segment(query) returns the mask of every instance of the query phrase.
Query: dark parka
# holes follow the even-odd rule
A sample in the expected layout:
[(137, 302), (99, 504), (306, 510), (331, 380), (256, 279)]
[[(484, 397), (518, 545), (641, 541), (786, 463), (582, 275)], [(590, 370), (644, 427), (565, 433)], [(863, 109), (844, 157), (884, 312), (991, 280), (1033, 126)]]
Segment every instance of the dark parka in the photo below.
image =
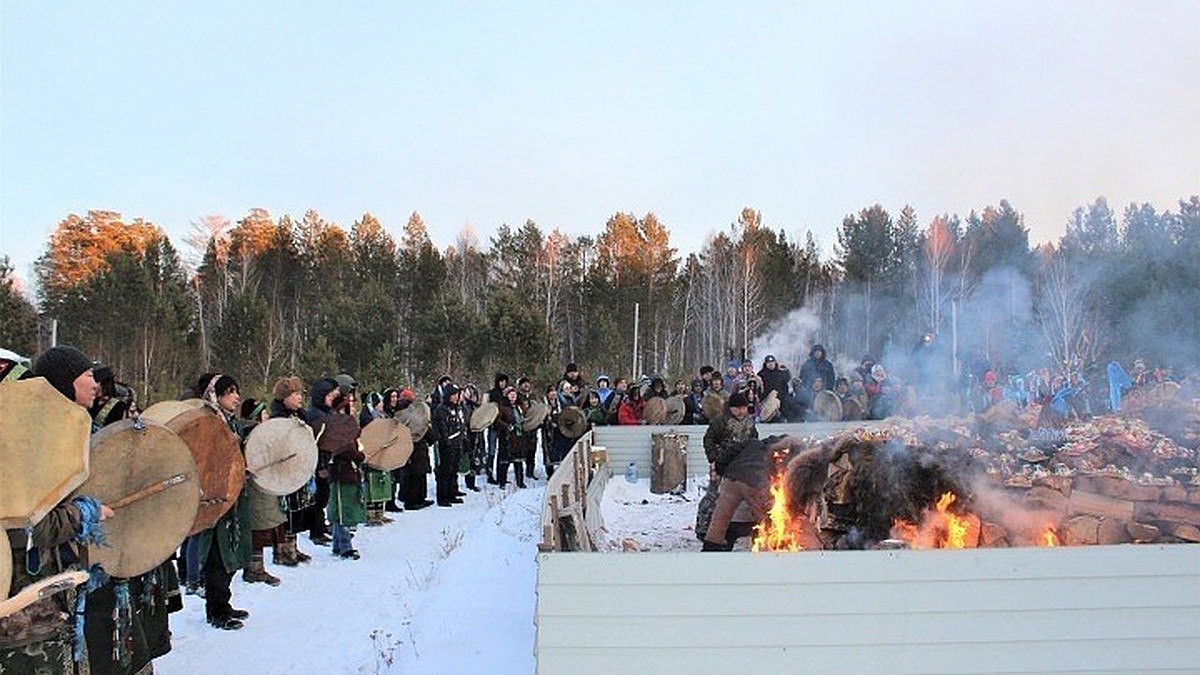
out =
[[(800, 376), (806, 388), (811, 391), (817, 376), (823, 378), (824, 389), (832, 389), (835, 384), (835, 373), (832, 363), (827, 359), (828, 355), (822, 344), (816, 344), (810, 351), (809, 359), (801, 366)], [(821, 358), (815, 357), (819, 350)]]

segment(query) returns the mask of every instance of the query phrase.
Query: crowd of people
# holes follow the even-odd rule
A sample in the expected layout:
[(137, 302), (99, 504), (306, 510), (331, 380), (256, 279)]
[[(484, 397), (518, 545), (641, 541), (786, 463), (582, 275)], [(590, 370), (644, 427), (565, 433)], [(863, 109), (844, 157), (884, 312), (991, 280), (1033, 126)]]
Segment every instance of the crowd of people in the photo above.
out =
[[(531, 378), (496, 373), (489, 390), (444, 376), (425, 397), (402, 385), (365, 390), (347, 373), (306, 382), (296, 375), (276, 380), (268, 400), (243, 399), (237, 378), (224, 372), (203, 374), (180, 398), (200, 398), (244, 445), (255, 426), (273, 418), (294, 418), (308, 425), (319, 447), (317, 467), (304, 486), (283, 498), (266, 492), (247, 478), (242, 493), (213, 526), (187, 538), (172, 559), (133, 579), (113, 578), (94, 568), (86, 586), (45, 598), (0, 620), (0, 673), (152, 673), (152, 660), (170, 650), (169, 614), (181, 609), (184, 594), (204, 599), (207, 621), (216, 629), (237, 630), (250, 616), (234, 606), (230, 582), (239, 570), (247, 583), (281, 584), (268, 568), (264, 550), (270, 548), (272, 565), (298, 566), (312, 561), (312, 547), (327, 547), (339, 560), (358, 560), (362, 554), (353, 544), (356, 528), (386, 526), (400, 514), (433, 507), (450, 508), (488, 487), (521, 489), (538, 477), (539, 453), (543, 476), (549, 478), (579, 437), (590, 428), (603, 425), (672, 424), (707, 425), (704, 446), (713, 470), (708, 491), (699, 505), (696, 531), (706, 550), (728, 550), (738, 531), (731, 514), (744, 502), (760, 517), (765, 511), (763, 462), (775, 451), (792, 449), (781, 439), (758, 440), (758, 423), (881, 419), (909, 409), (915, 387), (900, 381), (869, 357), (849, 372), (838, 373), (822, 345), (816, 344), (795, 375), (770, 354), (757, 365), (749, 359), (729, 360), (722, 370), (702, 366), (689, 382), (650, 376), (634, 380), (602, 374), (586, 380), (577, 364), (568, 364), (560, 378), (537, 391)], [(99, 541), (112, 508), (82, 494), (62, 502), (29, 529), (8, 531), (13, 557), (12, 593), (64, 570), (83, 567), (82, 547)], [(93, 432), (139, 412), (131, 391), (76, 348), (57, 346), (40, 355), (29, 367), (0, 354), (0, 381), (39, 376), (93, 417)], [(972, 406), (982, 410), (1008, 400), (1038, 401), (1061, 415), (1080, 381), (1044, 370), (1033, 382), (1004, 385), (990, 367), (979, 369)], [(357, 441), (358, 431), (378, 419), (402, 419), (421, 427), (407, 463), (387, 471), (369, 467)], [(1131, 373), (1109, 366), (1116, 397), (1136, 387), (1171, 381), (1171, 373), (1138, 363)], [(813, 456), (814, 476), (822, 458)]]

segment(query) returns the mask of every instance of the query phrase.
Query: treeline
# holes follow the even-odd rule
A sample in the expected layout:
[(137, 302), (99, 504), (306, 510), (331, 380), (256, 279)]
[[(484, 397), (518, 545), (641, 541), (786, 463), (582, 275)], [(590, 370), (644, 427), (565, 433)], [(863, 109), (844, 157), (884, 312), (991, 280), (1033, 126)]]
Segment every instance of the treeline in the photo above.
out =
[(1200, 359), (1200, 199), (1194, 195), (1166, 213), (1135, 203), (1117, 215), (1102, 198), (1075, 211), (1060, 242), (1032, 249), (1021, 214), (1004, 201), (963, 217), (945, 214), (922, 220), (907, 206), (894, 215), (878, 204), (843, 219), (832, 259), (824, 259), (811, 233), (796, 241), (748, 208), (696, 252), (684, 255), (671, 246), (669, 228), (653, 215), (614, 214), (598, 235), (574, 237), (527, 222), (519, 227), (503, 225), (485, 246), (468, 227), (444, 250), (435, 245), (415, 212), (395, 237), (370, 213), (343, 229), (311, 210), (298, 220), (254, 209), (236, 222), (213, 216), (195, 223), (187, 243), (197, 256), (189, 267), (160, 227), (104, 210), (69, 216), (58, 225), (37, 267), (38, 312), (13, 288), (8, 264), (0, 265), (0, 345), (29, 354), (36, 350), (38, 314), (58, 320), (58, 339), (101, 356), (147, 400), (174, 396), (202, 370), (235, 373), (250, 391), (262, 391), (280, 374), (350, 372), (369, 386), (399, 382), (425, 384), (444, 373), (485, 382), (498, 369), (552, 381), (568, 361), (580, 362), (588, 373), (687, 375), (698, 366), (769, 348), (794, 369), (816, 340), (844, 360), (905, 354), (925, 334), (934, 334), (952, 366), (980, 358), (1012, 371), (1065, 362), (1087, 367), (1111, 358), (1139, 356), (1180, 367)]

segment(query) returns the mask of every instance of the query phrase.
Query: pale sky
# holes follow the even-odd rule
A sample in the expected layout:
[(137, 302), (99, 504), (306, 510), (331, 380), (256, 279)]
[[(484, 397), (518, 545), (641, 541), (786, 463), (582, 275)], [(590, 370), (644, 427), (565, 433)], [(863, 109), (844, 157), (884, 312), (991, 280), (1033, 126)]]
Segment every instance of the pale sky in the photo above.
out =
[(897, 2), (825, 3), (607, 2), (603, 3), (49, 2), (3, 0), (0, 20), (0, 247), (27, 280), (55, 225), (68, 214), (104, 208), (158, 223), (181, 249), (191, 222), (211, 213), (238, 219), (254, 206), (299, 217), (309, 207), (347, 228), (369, 210), (396, 236), (412, 211), (421, 213), (436, 244), (444, 248), (469, 223), (485, 245), (499, 224), (534, 220), (546, 230), (598, 234), (614, 212), (657, 213), (682, 253), (699, 250), (707, 234), (730, 225), (744, 205), (761, 210), (766, 224), (799, 239), (810, 229), (829, 250), (842, 217), (879, 201), (894, 214), (911, 203), (923, 225), (939, 212), (965, 214), (1007, 199), (1024, 214), (1034, 242), (1058, 239), (1073, 209), (1104, 195), (1117, 212), (1134, 200), (1177, 211), (1177, 200), (1200, 192), (1200, 2)]

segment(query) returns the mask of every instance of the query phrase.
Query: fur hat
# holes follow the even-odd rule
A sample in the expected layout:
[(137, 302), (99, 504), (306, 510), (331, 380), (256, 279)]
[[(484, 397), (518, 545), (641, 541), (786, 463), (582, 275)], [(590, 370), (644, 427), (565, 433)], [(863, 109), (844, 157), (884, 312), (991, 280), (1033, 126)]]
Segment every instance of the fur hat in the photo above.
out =
[(744, 392), (739, 391), (739, 392), (734, 393), (729, 397), (728, 404), (729, 408), (738, 407), (747, 407), (749, 404), (749, 400), (747, 396)]
[(273, 396), (275, 400), (283, 401), (294, 393), (304, 391), (304, 385), (301, 379), (296, 376), (291, 376), (280, 378), (275, 384), (273, 388)]
[(33, 370), (34, 375), (44, 377), (58, 391), (71, 400), (75, 400), (74, 381), (81, 375), (94, 367), (93, 362), (81, 351), (73, 346), (65, 345), (58, 345), (48, 350), (39, 356), (34, 363)]

